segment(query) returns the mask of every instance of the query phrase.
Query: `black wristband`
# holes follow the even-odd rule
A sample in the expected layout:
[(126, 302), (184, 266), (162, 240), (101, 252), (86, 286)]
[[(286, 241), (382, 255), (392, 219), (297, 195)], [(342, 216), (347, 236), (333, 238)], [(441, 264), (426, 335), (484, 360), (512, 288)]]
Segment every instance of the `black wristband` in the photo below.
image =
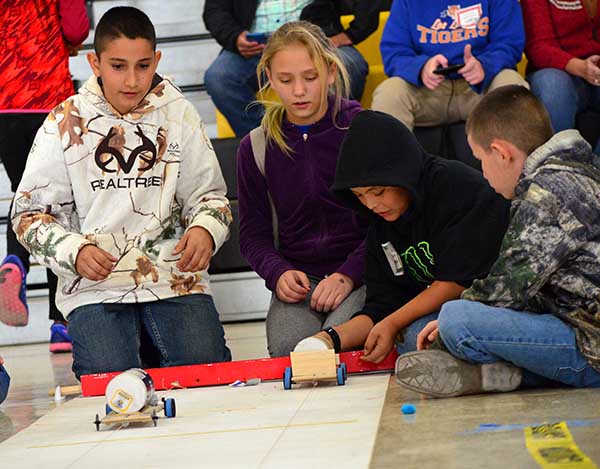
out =
[(341, 349), (341, 341), (339, 336), (335, 329), (334, 330), (332, 326), (328, 328), (323, 330), (325, 332), (329, 335), (333, 343), (335, 353), (339, 353)]

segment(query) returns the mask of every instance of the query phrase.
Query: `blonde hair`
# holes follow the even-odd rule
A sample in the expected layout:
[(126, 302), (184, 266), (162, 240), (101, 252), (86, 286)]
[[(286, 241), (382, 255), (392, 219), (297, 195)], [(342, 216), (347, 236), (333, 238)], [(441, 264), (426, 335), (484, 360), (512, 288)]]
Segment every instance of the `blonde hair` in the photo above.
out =
[[(330, 94), (334, 97), (334, 106), (332, 114), (334, 125), (341, 106), (341, 97), (346, 97), (349, 86), (349, 80), (347, 72), (333, 45), (319, 27), (306, 21), (295, 21), (284, 24), (269, 38), (257, 68), (257, 73), (259, 84), (258, 100), (266, 109), (260, 125), (266, 131), (267, 143), (273, 142), (289, 155), (292, 151), (285, 141), (282, 129), (282, 123), (286, 110), (282, 103), (265, 99), (272, 86), (266, 76), (266, 70), (271, 70), (271, 64), (274, 56), (284, 48), (293, 44), (298, 44), (304, 46), (314, 64), (322, 84), (321, 103), (325, 102)], [(327, 86), (327, 76), (332, 68), (336, 68), (336, 76), (332, 86)]]

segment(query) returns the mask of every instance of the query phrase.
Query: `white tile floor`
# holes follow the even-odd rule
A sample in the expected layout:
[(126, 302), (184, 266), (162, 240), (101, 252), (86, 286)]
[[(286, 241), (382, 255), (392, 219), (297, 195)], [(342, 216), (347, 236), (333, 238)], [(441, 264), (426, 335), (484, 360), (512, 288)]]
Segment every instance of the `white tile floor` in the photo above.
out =
[[(48, 390), (58, 385), (69, 385), (78, 383), (71, 371), (72, 358), (70, 354), (49, 354), (47, 342), (38, 344), (8, 346), (0, 347), (0, 355), (5, 359), (5, 366), (11, 377), (11, 387), (6, 401), (0, 405), (0, 442), (29, 426), (33, 422), (55, 408), (55, 403), (48, 395)], [(261, 358), (267, 356), (265, 329), (264, 321), (226, 324), (225, 329), (227, 342), (231, 350), (234, 360)]]
[[(281, 382), (270, 382), (251, 388), (212, 387), (180, 392), (182, 405), (189, 417), (171, 422), (161, 421), (155, 433), (152, 428), (101, 432), (107, 439), (101, 444), (92, 424), (93, 414), (102, 410), (102, 398), (82, 398), (57, 405), (47, 392), (57, 384), (67, 385), (75, 383), (69, 354), (52, 355), (45, 344), (0, 347), (13, 380), (9, 397), (0, 407), (0, 467), (39, 467), (39, 457), (43, 458), (44, 467), (199, 467), (291, 467), (307, 461), (302, 467), (326, 467), (419, 468), (480, 468), (495, 469), (539, 467), (526, 449), (523, 428), (545, 422), (567, 422), (575, 443), (597, 465), (577, 466), (583, 468), (600, 467), (600, 389), (574, 390), (568, 388), (524, 391), (449, 399), (429, 400), (391, 384), (380, 419), (376, 410), (384, 395), (388, 377), (384, 375), (351, 377), (346, 387), (322, 387), (323, 393), (311, 394), (310, 388), (281, 391)], [(264, 322), (225, 325), (228, 342), (236, 360), (266, 357)], [(351, 441), (351, 462), (315, 460), (320, 454), (326, 456), (342, 448), (345, 440)], [(211, 460), (203, 457), (232, 435), (229, 454), (223, 459)], [(329, 429), (314, 448), (308, 448), (302, 443), (310, 440), (319, 425)], [(412, 416), (401, 415), (400, 408), (406, 401), (415, 404), (418, 412)], [(241, 452), (234, 450), (249, 443), (256, 433), (262, 453), (252, 446)], [(193, 458), (186, 459), (170, 451), (174, 444), (180, 452), (189, 446)], [(111, 459), (114, 454), (133, 454), (134, 460), (117, 463)], [(152, 442), (145, 446), (124, 447), (125, 440)], [(294, 409), (303, 409), (302, 418), (282, 418)], [(362, 406), (374, 410), (366, 420), (361, 416)], [(72, 428), (73, 435), (65, 434), (61, 426)], [(214, 408), (206, 421), (208, 404)], [(268, 421), (281, 415), (282, 421)], [(333, 417), (327, 410), (334, 409)]]
[[(281, 381), (264, 382), (255, 387), (235, 388), (225, 386), (167, 391), (177, 402), (177, 419), (160, 420), (157, 429), (145, 425), (122, 428), (102, 428), (97, 433), (93, 424), (94, 415), (104, 410), (104, 398), (71, 398), (58, 404), (47, 394), (56, 384), (69, 385), (77, 383), (70, 369), (72, 361), (71, 354), (48, 354), (47, 344), (0, 347), (13, 381), (8, 398), (0, 409), (0, 467), (36, 467), (43, 460), (45, 468), (78, 467), (125, 467), (122, 454), (128, 454), (126, 467), (273, 467), (326, 467), (367, 468), (370, 461), (389, 378), (386, 374), (349, 377), (352, 392), (346, 387), (324, 384), (318, 386), (300, 385), (289, 391), (284, 391)], [(235, 361), (266, 357), (265, 324), (261, 322), (225, 324), (226, 337)]]
[(104, 398), (78, 398), (64, 404), (0, 446), (0, 460), (14, 467), (29, 467), (37, 461), (43, 461), (45, 469), (68, 467), (103, 468), (110, 467), (144, 468), (187, 467), (274, 468), (338, 467), (364, 469), (368, 466), (389, 378), (384, 375), (365, 375), (349, 378), (349, 386), (324, 385), (299, 387), (291, 391), (284, 391), (280, 382), (264, 382), (257, 386), (242, 388), (224, 386), (168, 391), (166, 396), (176, 399), (178, 412), (175, 419), (159, 418), (156, 429), (147, 424), (109, 427), (102, 425), (97, 432), (93, 423), (94, 414), (103, 412)]

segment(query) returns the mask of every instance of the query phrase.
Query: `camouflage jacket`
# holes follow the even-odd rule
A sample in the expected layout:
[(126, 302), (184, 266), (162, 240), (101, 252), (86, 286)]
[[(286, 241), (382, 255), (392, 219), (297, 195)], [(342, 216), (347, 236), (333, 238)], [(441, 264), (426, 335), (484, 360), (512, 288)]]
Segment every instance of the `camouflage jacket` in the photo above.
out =
[(557, 134), (528, 157), (511, 206), (511, 220), (502, 244), (498, 259), (485, 279), (475, 281), (461, 298), (485, 303), (494, 306), (539, 313), (553, 313), (574, 328), (580, 350), (595, 369), (600, 371), (600, 157), (593, 154), (591, 148), (576, 130), (567, 130)]

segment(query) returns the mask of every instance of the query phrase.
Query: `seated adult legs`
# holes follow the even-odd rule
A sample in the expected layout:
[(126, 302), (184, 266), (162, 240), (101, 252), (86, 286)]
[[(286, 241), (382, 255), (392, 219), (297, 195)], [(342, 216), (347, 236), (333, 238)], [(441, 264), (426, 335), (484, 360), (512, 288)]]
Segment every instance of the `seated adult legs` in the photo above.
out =
[(338, 53), (348, 72), (350, 83), (350, 97), (355, 100), (360, 101), (362, 98), (367, 77), (369, 70), (368, 64), (360, 52), (352, 46), (345, 46), (338, 48)]
[(247, 59), (238, 54), (228, 51), (224, 49), (206, 71), (204, 80), (208, 92), (217, 108), (228, 120), (237, 137), (241, 137), (260, 125), (263, 112), (262, 106), (254, 103), (258, 86), (256, 75), (256, 69), (260, 56), (251, 57)]
[(527, 77), (530, 83), (532, 93), (540, 99), (549, 113), (554, 132), (575, 128), (575, 116), (581, 107), (580, 96), (585, 86), (582, 80), (562, 70), (551, 68), (536, 71)]

